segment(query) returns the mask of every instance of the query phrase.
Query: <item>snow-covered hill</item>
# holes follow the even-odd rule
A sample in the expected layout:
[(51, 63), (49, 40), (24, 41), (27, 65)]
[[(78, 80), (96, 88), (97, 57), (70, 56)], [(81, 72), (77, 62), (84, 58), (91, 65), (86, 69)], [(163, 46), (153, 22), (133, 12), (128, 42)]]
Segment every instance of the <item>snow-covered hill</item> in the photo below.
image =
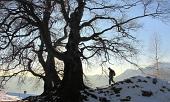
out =
[[(134, 70), (136, 69), (128, 69), (123, 73), (118, 76), (117, 75), (114, 79), (117, 83), (117, 81), (121, 81), (128, 78), (135, 76), (153, 76), (154, 74), (155, 72), (156, 74), (157, 69), (156, 71), (155, 65), (150, 65), (150, 66), (143, 68), (142, 71), (138, 69)], [(88, 81), (87, 85), (91, 87), (98, 87), (105, 86), (109, 84), (108, 80), (108, 76), (104, 75), (91, 75), (93, 76), (89, 76), (85, 77), (89, 80)], [(170, 81), (170, 63), (164, 63), (166, 62), (162, 63), (164, 62), (160, 63), (159, 64), (159, 78), (167, 81)]]
[(83, 99), (84, 102), (170, 102), (170, 83), (167, 82), (160, 79), (157, 79), (150, 77), (134, 76), (136, 77), (132, 77), (123, 81), (118, 82), (111, 86), (105, 87), (106, 88), (91, 89), (87, 89), (84, 91), (82, 91)]

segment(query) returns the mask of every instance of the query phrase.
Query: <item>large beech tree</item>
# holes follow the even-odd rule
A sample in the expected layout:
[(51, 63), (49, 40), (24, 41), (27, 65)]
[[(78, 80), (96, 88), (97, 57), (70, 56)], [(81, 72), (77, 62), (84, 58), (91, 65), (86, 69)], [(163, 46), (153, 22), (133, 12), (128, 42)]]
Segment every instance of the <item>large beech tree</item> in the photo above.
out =
[[(138, 28), (137, 19), (143, 18), (148, 16), (156, 18), (166, 13), (169, 10), (162, 6), (163, 1), (151, 0), (0, 0), (0, 42), (1, 64), (1, 71), (5, 72), (4, 79), (3, 81), (7, 81), (11, 76), (19, 75), (26, 72), (30, 72), (35, 76), (42, 78), (44, 81), (44, 93), (46, 94), (53, 89), (57, 91), (56, 95), (60, 97), (61, 101), (66, 102), (80, 102), (80, 90), (84, 89), (82, 62), (83, 59), (88, 60), (93, 57), (100, 56), (102, 60), (102, 63), (108, 63), (114, 56), (118, 56), (128, 61), (128, 57), (130, 57), (137, 52), (131, 43), (136, 39), (129, 33), (137, 28)], [(64, 67), (63, 77), (59, 76), (61, 68), (56, 65), (58, 65), (56, 60), (61, 60)], [(139, 7), (139, 12), (135, 10)]]

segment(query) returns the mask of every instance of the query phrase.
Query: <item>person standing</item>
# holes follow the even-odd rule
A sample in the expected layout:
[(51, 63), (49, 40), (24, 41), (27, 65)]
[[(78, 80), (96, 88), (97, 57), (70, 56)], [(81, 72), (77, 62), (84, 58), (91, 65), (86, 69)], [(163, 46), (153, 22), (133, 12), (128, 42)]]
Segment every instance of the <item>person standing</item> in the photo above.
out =
[(113, 78), (115, 75), (115, 71), (109, 67), (108, 70), (109, 68), (109, 85), (111, 85), (111, 82), (115, 83), (115, 80), (114, 82)]

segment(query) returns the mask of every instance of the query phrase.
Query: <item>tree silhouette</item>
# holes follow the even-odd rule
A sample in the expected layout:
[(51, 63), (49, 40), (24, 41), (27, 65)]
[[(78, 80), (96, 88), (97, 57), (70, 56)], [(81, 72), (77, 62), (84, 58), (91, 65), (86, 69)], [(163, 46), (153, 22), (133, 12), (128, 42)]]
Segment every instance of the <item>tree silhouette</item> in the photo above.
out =
[[(96, 56), (101, 56), (103, 63), (110, 62), (111, 57), (118, 56), (128, 61), (128, 57), (135, 55), (136, 51), (132, 44), (135, 39), (129, 32), (139, 27), (136, 20), (145, 17), (161, 17), (158, 15), (162, 15), (169, 9), (162, 9), (162, 2), (158, 2), (155, 0), (122, 0), (118, 1), (100, 0), (34, 0), (1, 0), (0, 3), (0, 47), (2, 71), (7, 72), (4, 76), (4, 82), (8, 78), (20, 74), (18, 73), (31, 72), (35, 76), (42, 78), (46, 84), (44, 85), (46, 93), (52, 90), (56, 90), (55, 96), (56, 95), (64, 102), (79, 102), (81, 98), (80, 95), (80, 90), (84, 89), (83, 77), (82, 60), (88, 60)], [(64, 75), (61, 79), (59, 76), (60, 67), (56, 67), (56, 59), (61, 60), (64, 66)], [(140, 14), (134, 16), (128, 13), (139, 6), (144, 10)], [(42, 65), (37, 68), (36, 64)]]

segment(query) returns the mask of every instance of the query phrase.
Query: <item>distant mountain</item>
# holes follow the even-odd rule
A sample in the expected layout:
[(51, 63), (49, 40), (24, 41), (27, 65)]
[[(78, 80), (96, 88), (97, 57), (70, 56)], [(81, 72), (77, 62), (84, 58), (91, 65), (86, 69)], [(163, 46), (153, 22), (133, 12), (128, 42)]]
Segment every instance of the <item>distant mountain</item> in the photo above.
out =
[(27, 93), (28, 94), (41, 94), (43, 90), (43, 81), (40, 80), (39, 82), (36, 78), (32, 77), (25, 77), (25, 81), (21, 81), (23, 80), (21, 78), (19, 83), (19, 78), (21, 77), (16, 76), (18, 77), (14, 77), (7, 82), (5, 86), (6, 87), (4, 87), (7, 92), (12, 93), (10, 92), (14, 93), (17, 92), (15, 93), (20, 93), (20, 94), (24, 93), (25, 90)]
[(140, 70), (128, 69), (126, 71), (115, 78), (116, 81), (120, 81), (134, 76), (139, 76), (137, 75), (143, 76), (141, 71)]
[(158, 73), (156, 68), (155, 66), (157, 65), (152, 65), (142, 69), (142, 71), (138, 69), (138, 70), (129, 69), (127, 70), (116, 78), (117, 81), (121, 80), (134, 76), (138, 75), (143, 76), (150, 76), (154, 77), (156, 76), (161, 79), (165, 80), (170, 81), (170, 63), (161, 63), (157, 64), (159, 65)]
[[(31, 77), (27, 77), (25, 83), (22, 84), (18, 83), (18, 78), (20, 77), (17, 77), (10, 80), (5, 87), (6, 91), (11, 92), (24, 93), (22, 92), (27, 91), (28, 94), (41, 94), (43, 91), (43, 83), (42, 81), (38, 82), (37, 81), (35, 78)], [(139, 70), (129, 69), (125, 71), (125, 72), (118, 76), (113, 79), (116, 81), (121, 81), (123, 80), (131, 77), (140, 75), (141, 76), (149, 76), (154, 75), (152, 74), (156, 72), (155, 68), (155, 65), (152, 65), (142, 69), (144, 73), (143, 73), (138, 69)], [(84, 78), (86, 85), (87, 85), (93, 88), (100, 87), (104, 87), (108, 86), (109, 82), (108, 81), (108, 76), (104, 75), (89, 75), (91, 76), (87, 76)], [(159, 73), (159, 78), (162, 79), (169, 81), (170, 81), (170, 63), (159, 63), (159, 68), (160, 66)]]
[(109, 81), (108, 83), (108, 77), (104, 75), (89, 75), (88, 77), (87, 75), (85, 79), (84, 77), (84, 80), (85, 84), (93, 88), (98, 87), (104, 86), (108, 85)]

